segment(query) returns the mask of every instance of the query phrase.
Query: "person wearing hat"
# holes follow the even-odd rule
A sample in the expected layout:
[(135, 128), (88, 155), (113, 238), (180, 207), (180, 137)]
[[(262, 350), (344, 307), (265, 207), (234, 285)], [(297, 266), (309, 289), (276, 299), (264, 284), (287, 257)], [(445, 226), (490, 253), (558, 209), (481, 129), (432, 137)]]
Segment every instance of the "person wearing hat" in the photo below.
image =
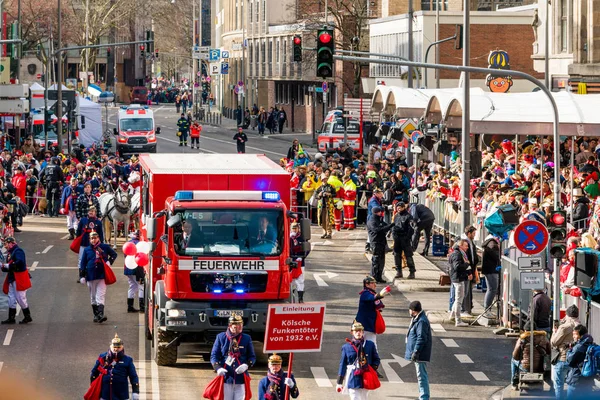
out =
[(60, 186), (64, 181), (64, 176), (58, 157), (51, 157), (51, 163), (44, 168), (43, 173), (43, 177), (42, 179), (45, 185), (47, 205), (47, 217), (57, 217), (60, 205), (60, 198), (61, 194), (60, 190)]
[(129, 162), (123, 169), (123, 178), (124, 180), (128, 180), (130, 176), (131, 173), (135, 171), (139, 173), (141, 173), (141, 166), (140, 166), (138, 157), (136, 155), (132, 155), (129, 160)]
[(574, 208), (573, 213), (573, 217), (575, 229), (580, 230), (586, 230), (588, 223), (589, 214), (591, 201), (588, 197), (584, 196), (583, 190), (578, 187), (573, 190)]
[(355, 222), (356, 218), (355, 213), (355, 208), (357, 193), (357, 187), (349, 174), (343, 177), (343, 192), (342, 196), (343, 200), (343, 216), (344, 220), (343, 229), (355, 230)]
[(178, 130), (177, 135), (179, 138), (179, 146), (187, 146), (187, 138), (190, 127), (190, 124), (184, 113), (181, 113), (181, 115), (177, 122), (177, 124)]
[(572, 305), (566, 309), (566, 316), (561, 322), (559, 326), (552, 335), (550, 341), (551, 347), (559, 353), (558, 359), (552, 364), (552, 379), (554, 386), (555, 399), (560, 399), (564, 398), (563, 394), (564, 382), (565, 376), (569, 367), (567, 361), (567, 352), (573, 342), (573, 329), (580, 324), (579, 319), (579, 310), (576, 305)]
[(334, 222), (336, 231), (340, 231), (342, 224), (342, 214), (343, 204), (342, 200), (343, 194), (343, 184), (340, 178), (342, 178), (341, 171), (336, 169), (332, 173), (330, 177), (328, 178), (327, 183), (332, 186), (335, 190), (335, 195), (333, 199), (334, 207)]
[(225, 378), (224, 385), (224, 400), (246, 400), (246, 383), (249, 376), (247, 372), (256, 362), (256, 357), (252, 341), (251, 336), (242, 332), (243, 328), (243, 317), (233, 313), (229, 318), (228, 323), (228, 327), (226, 331), (218, 334), (212, 348), (210, 360), (213, 367), (217, 374)]
[(194, 120), (191, 125), (190, 130), (191, 145), (191, 149), (195, 149), (193, 148), (199, 149), (199, 140), (202, 130), (202, 126), (198, 120)]
[(406, 344), (405, 359), (414, 362), (415, 366), (419, 389), (419, 400), (430, 400), (430, 395), (428, 375), (426, 367), (426, 362), (431, 362), (432, 342), (432, 337), (430, 323), (425, 313), (422, 308), (420, 301), (412, 301), (409, 305), (409, 313), (411, 320), (405, 340)]
[(260, 381), (258, 386), (259, 394), (258, 399), (283, 400), (285, 399), (286, 386), (290, 387), (289, 392), (290, 397), (295, 398), (299, 397), (299, 391), (293, 373), (289, 376), (282, 368), (282, 359), (278, 354), (274, 354), (268, 358), (268, 369), (267, 377), (265, 377)]
[(336, 194), (336, 189), (330, 184), (328, 180), (323, 180), (323, 183), (316, 189), (316, 196), (318, 200), (317, 215), (318, 223), (322, 228), (324, 233), (320, 238), (327, 239), (332, 239), (332, 228), (335, 222), (334, 217), (334, 198)]
[[(127, 307), (127, 312), (130, 313), (138, 312), (143, 313), (145, 312), (144, 285), (145, 274), (144, 267), (138, 266), (134, 269), (127, 268), (127, 266), (124, 266), (124, 274), (128, 280)], [(140, 233), (138, 229), (129, 235), (130, 239), (129, 241), (135, 245), (140, 241)], [(134, 302), (136, 294), (139, 302), (139, 310), (134, 308)]]
[(131, 384), (132, 394), (132, 400), (138, 400), (140, 391), (139, 380), (134, 363), (133, 358), (125, 354), (124, 349), (124, 344), (121, 338), (116, 334), (112, 340), (108, 351), (100, 354), (94, 366), (91, 371), (91, 380), (92, 382), (102, 374), (102, 379), (100, 399), (127, 400), (129, 396), (128, 379)]
[(2, 270), (8, 273), (5, 279), (4, 291), (8, 296), (8, 302), (9, 314), (8, 319), (2, 321), (1, 324), (14, 324), (16, 315), (16, 306), (19, 305), (23, 311), (24, 319), (18, 324), (26, 324), (32, 321), (31, 315), (27, 299), (26, 292), (31, 286), (30, 276), (27, 270), (26, 257), (24, 251), (18, 246), (14, 237), (5, 237), (4, 243), (8, 253), (7, 262), (0, 265)]
[(233, 139), (236, 143), (237, 149), (238, 154), (243, 154), (246, 152), (245, 147), (248, 140), (247, 136), (244, 132), (242, 126), (238, 127), (238, 132), (234, 135)]
[(372, 253), (372, 268), (371, 275), (374, 276), (378, 283), (388, 283), (384, 280), (383, 275), (385, 264), (385, 258), (387, 243), (386, 235), (394, 226), (394, 224), (387, 224), (383, 219), (385, 211), (383, 207), (377, 206), (373, 208), (373, 212), (367, 223), (368, 236)]
[(415, 274), (416, 270), (413, 258), (413, 245), (412, 243), (414, 232), (413, 226), (415, 222), (412, 215), (407, 211), (407, 205), (401, 201), (396, 204), (396, 214), (394, 218), (392, 236), (394, 240), (394, 259), (396, 271), (396, 275), (393, 279), (399, 279), (403, 278), (402, 266), (403, 254), (406, 259), (406, 263), (409, 269), (409, 275), (406, 279), (415, 279)]
[[(372, 197), (368, 200), (367, 207), (367, 223), (370, 219), (372, 214), (375, 207), (383, 207), (383, 198), (384, 194), (382, 190), (378, 188), (374, 188)], [(371, 237), (367, 236), (367, 241), (365, 245), (365, 252), (371, 252), (371, 243), (370, 238)], [(374, 173), (376, 171), (369, 171)]]
[(97, 232), (93, 231), (89, 234), (90, 245), (85, 247), (82, 255), (79, 269), (80, 283), (88, 286), (94, 317), (93, 321), (100, 323), (104, 322), (108, 319), (104, 314), (104, 307), (106, 291), (105, 274), (105, 270), (104, 263), (111, 265), (117, 257), (117, 254), (110, 245), (102, 243)]
[(122, 171), (120, 167), (117, 163), (117, 160), (115, 156), (109, 156), (106, 166), (102, 167), (101, 174), (102, 178), (105, 188), (108, 190), (117, 188), (119, 178), (122, 177)]
[(92, 192), (92, 182), (86, 182), (83, 186), (83, 193), (78, 196), (75, 206), (76, 216), (79, 220), (83, 219), (88, 213), (89, 207), (94, 207), (98, 218), (102, 218), (98, 197), (95, 196)]
[(387, 286), (379, 292), (376, 291), (377, 281), (373, 276), (366, 276), (363, 280), (363, 290), (359, 293), (360, 295), (358, 310), (355, 319), (356, 321), (361, 323), (364, 328), (364, 334), (365, 338), (371, 341), (376, 345), (377, 343), (375, 329), (375, 324), (378, 312), (380, 312), (385, 306), (381, 300), (388, 294), (391, 292), (391, 287)]
[(76, 202), (78, 198), (84, 191), (83, 187), (75, 176), (70, 179), (70, 185), (64, 187), (61, 198), (61, 212), (67, 216), (67, 227), (69, 234), (69, 240), (73, 240), (75, 238), (75, 234), (77, 227), (78, 219), (76, 209)]
[[(513, 389), (518, 390), (520, 372), (530, 372), (530, 364), (532, 361), (530, 341), (531, 341), (531, 327), (532, 321), (528, 320), (525, 325), (524, 329), (516, 343), (512, 353), (511, 366), (511, 377)], [(544, 373), (544, 354), (551, 354), (551, 348), (550, 343), (547, 338), (546, 332), (540, 330), (536, 330), (536, 326), (533, 321), (533, 341), (534, 345), (533, 364), (533, 372)]]
[(351, 329), (352, 339), (346, 339), (346, 343), (342, 347), (337, 380), (336, 389), (337, 393), (348, 393), (351, 400), (367, 400), (368, 396), (368, 389), (364, 389), (363, 380), (363, 373), (369, 366), (376, 371), (379, 367), (381, 361), (376, 346), (372, 341), (365, 338), (365, 330), (363, 326), (360, 322), (355, 321), (352, 325)]
[[(90, 245), (90, 232), (96, 232), (99, 236), (100, 242), (104, 242), (103, 228), (102, 221), (97, 216), (97, 208), (91, 205), (87, 210), (87, 216), (82, 217), (77, 224), (76, 237), (82, 236), (79, 252), (78, 267), (81, 267), (81, 260), (84, 249)], [(79, 283), (79, 276), (77, 280)]]

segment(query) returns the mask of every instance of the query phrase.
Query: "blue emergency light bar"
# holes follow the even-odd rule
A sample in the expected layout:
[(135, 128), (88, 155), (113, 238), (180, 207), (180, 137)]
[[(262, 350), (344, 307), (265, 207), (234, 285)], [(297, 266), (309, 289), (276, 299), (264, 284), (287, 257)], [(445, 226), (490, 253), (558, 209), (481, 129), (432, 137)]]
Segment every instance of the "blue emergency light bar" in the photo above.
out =
[(262, 195), (262, 199), (265, 201), (279, 201), (280, 199), (280, 194), (277, 192), (263, 192)]
[(193, 200), (193, 191), (177, 191), (175, 195), (175, 200)]
[(216, 201), (220, 200), (227, 201), (261, 201), (276, 202), (281, 200), (279, 192), (269, 191), (177, 191), (175, 194), (174, 199), (178, 201), (189, 201), (193, 200), (208, 201)]

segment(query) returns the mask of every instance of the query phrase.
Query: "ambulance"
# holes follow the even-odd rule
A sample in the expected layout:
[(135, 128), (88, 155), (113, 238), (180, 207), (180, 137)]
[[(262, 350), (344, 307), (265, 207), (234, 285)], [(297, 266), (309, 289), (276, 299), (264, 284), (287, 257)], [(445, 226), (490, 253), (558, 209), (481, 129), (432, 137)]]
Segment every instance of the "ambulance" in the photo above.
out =
[(116, 137), (116, 149), (120, 155), (135, 153), (156, 153), (157, 147), (157, 139), (156, 135), (160, 133), (160, 127), (156, 127), (152, 111), (147, 106), (133, 105), (123, 106), (119, 109), (117, 119), (117, 127), (112, 131)]
[(355, 118), (351, 117), (347, 119), (347, 125), (345, 129), (341, 110), (331, 110), (326, 116), (321, 130), (317, 130), (318, 138), (318, 148), (321, 153), (331, 153), (339, 151), (340, 147), (344, 140), (344, 131), (346, 130), (348, 145), (356, 151), (362, 154), (362, 144), (360, 128), (360, 122)]

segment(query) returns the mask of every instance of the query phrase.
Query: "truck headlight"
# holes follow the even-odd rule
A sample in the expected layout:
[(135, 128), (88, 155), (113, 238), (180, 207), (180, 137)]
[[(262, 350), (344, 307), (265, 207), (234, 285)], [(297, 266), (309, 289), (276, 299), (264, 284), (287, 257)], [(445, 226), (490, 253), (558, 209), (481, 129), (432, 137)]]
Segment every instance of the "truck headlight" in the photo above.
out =
[(178, 318), (182, 318), (186, 317), (186, 311), (184, 310), (173, 309), (169, 309), (167, 312), (167, 316), (170, 317)]

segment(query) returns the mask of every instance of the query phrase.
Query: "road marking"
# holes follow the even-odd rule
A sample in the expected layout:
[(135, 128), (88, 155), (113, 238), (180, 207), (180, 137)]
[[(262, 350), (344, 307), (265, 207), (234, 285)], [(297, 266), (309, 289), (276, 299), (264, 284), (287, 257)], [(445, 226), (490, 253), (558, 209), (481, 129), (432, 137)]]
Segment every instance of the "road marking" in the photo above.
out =
[(483, 372), (477, 371), (469, 371), (470, 373), (476, 381), (488, 381), (490, 380)]
[(52, 245), (50, 245), (46, 247), (42, 252), (42, 254), (46, 254), (52, 247), (55, 247)]
[(455, 357), (462, 363), (474, 363), (470, 357), (468, 355), (464, 354), (455, 354)]
[(39, 263), (40, 262), (36, 261), (35, 262), (34, 261), (29, 269), (31, 270), (29, 271), (35, 271)]
[(140, 400), (146, 400), (146, 394), (148, 387), (146, 383), (146, 374), (147, 364), (145, 350), (146, 339), (144, 329), (144, 320), (145, 314), (139, 314), (139, 319), (138, 351), (139, 351), (138, 356), (142, 368), (138, 368), (137, 372), (140, 384)]
[(385, 373), (389, 383), (403, 383), (403, 381), (390, 365), (390, 364), (395, 362), (399, 364), (401, 368), (405, 367), (406, 365), (410, 364), (410, 361), (406, 360), (401, 357), (394, 354), (391, 354), (393, 358), (391, 359), (381, 359), (381, 364)]
[(310, 368), (316, 383), (318, 387), (331, 387), (333, 386), (324, 368), (322, 367), (312, 367)]
[(441, 324), (431, 324), (430, 326), (433, 331), (436, 332), (447, 332)]
[(14, 330), (12, 329), (8, 329), (6, 333), (6, 336), (4, 340), (3, 345), (6, 346), (10, 345), (11, 340), (13, 335)]
[(70, 234), (68, 234), (64, 235), (62, 238), (61, 236), (61, 240), (65, 240), (65, 239), (69, 238)]
[(329, 279), (335, 278), (336, 277), (340, 275), (326, 271), (325, 273), (313, 273), (313, 276), (318, 286), (329, 286), (321, 277), (321, 276), (325, 276)]
[(445, 345), (447, 347), (452, 348), (450, 347), (454, 347), (458, 348), (459, 347), (457, 343), (456, 343), (454, 339), (441, 339), (441, 340)]
[(155, 399), (160, 399), (159, 378), (158, 366), (154, 360), (151, 360), (151, 365), (152, 387), (152, 398)]
[(37, 267), (36, 270), (64, 270), (79, 269), (78, 267), (60, 266), (58, 267)]

